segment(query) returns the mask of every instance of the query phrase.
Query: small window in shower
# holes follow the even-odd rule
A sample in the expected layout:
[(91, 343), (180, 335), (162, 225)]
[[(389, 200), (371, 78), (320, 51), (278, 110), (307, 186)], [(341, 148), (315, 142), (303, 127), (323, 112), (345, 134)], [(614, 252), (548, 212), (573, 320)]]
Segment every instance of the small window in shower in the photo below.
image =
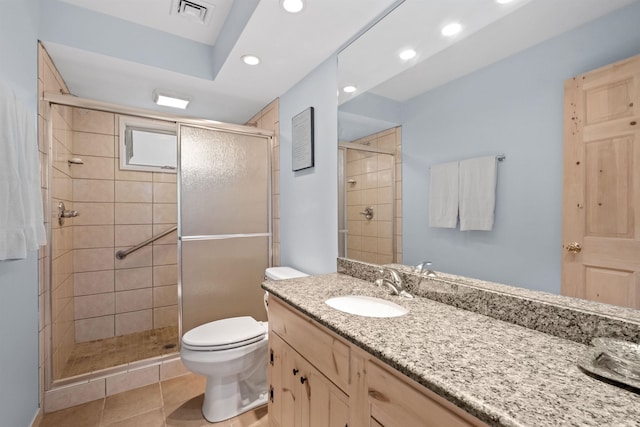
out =
[(175, 173), (177, 165), (177, 140), (175, 123), (134, 117), (120, 116), (120, 168), (127, 170), (149, 171)]

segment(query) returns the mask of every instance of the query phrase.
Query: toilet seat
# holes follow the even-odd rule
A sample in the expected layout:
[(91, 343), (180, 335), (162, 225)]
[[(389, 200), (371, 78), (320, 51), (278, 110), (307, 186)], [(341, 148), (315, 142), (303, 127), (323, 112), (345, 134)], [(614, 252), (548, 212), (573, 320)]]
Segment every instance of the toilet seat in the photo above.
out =
[(259, 322), (249, 316), (243, 316), (218, 320), (201, 325), (185, 333), (182, 339), (182, 347), (195, 351), (217, 351), (231, 349), (246, 346), (259, 341), (263, 339), (266, 334), (266, 328), (263, 322)]

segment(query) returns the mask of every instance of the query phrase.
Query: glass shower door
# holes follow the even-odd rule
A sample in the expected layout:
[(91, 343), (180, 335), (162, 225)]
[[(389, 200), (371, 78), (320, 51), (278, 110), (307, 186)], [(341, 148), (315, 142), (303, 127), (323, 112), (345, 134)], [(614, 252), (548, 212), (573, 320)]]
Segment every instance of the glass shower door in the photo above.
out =
[(270, 192), (270, 141), (268, 137), (180, 124), (179, 133), (179, 215), (181, 322), (183, 333), (201, 324), (228, 317), (249, 315), (259, 320), (266, 320), (261, 285), (265, 269), (271, 265)]

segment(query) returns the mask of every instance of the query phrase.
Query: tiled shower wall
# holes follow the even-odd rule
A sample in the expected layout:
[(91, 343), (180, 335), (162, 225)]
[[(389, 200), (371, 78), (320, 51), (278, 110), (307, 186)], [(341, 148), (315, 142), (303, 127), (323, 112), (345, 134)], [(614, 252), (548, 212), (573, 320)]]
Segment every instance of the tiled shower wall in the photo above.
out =
[[(402, 180), (401, 127), (396, 127), (351, 142), (379, 148), (395, 150), (395, 162), (391, 155), (371, 153), (352, 149), (347, 151), (346, 191), (347, 205), (347, 257), (357, 260), (380, 264), (392, 263), (395, 251), (395, 262), (402, 263)], [(367, 207), (372, 207), (374, 211), (374, 218), (368, 221), (361, 213)]]
[(176, 225), (177, 219), (176, 174), (120, 170), (118, 157), (119, 137), (119, 116), (112, 113), (73, 108), (73, 157), (81, 158), (84, 164), (72, 166), (74, 208), (80, 215), (73, 219), (74, 312), (76, 343), (178, 324), (177, 297), (177, 236), (175, 232), (131, 254), (122, 260), (115, 259), (115, 252), (135, 245)]

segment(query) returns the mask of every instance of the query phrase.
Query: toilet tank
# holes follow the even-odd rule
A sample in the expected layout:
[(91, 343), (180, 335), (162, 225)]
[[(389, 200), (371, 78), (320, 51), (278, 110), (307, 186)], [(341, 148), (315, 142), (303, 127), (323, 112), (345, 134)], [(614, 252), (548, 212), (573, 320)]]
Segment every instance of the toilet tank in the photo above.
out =
[(266, 269), (265, 274), (265, 278), (272, 280), (282, 280), (302, 277), (306, 277), (309, 275), (304, 273), (290, 267), (272, 267)]

